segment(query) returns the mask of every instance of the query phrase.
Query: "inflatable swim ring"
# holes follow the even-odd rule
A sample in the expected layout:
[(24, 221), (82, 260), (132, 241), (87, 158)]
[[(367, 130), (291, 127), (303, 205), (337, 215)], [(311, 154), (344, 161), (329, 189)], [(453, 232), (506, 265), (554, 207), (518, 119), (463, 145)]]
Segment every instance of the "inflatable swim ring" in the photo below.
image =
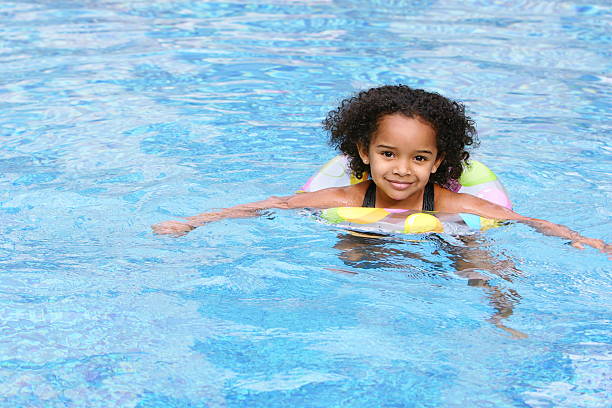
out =
[[(463, 234), (473, 230), (485, 230), (499, 225), (498, 221), (466, 213), (454, 214), (435, 212), (424, 212), (396, 209), (353, 207), (338, 207), (323, 210), (317, 215), (324, 221), (344, 228), (379, 233), (412, 233), (443, 232), (453, 234)], [(453, 180), (445, 187), (457, 192), (470, 194), (510, 209), (513, 208), (506, 191), (496, 175), (484, 164), (475, 160), (470, 160), (465, 167), (459, 180)], [(365, 180), (356, 178), (349, 168), (347, 158), (341, 155), (331, 160), (306, 182), (301, 191), (309, 192), (331, 187), (339, 187), (358, 183)]]

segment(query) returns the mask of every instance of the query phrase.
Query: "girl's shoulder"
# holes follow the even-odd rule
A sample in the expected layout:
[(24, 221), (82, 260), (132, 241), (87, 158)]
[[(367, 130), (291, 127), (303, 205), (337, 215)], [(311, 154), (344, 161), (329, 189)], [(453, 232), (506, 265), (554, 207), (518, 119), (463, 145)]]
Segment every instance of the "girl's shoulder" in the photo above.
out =
[(435, 207), (436, 211), (448, 213), (469, 213), (478, 215), (489, 218), (500, 219), (516, 219), (521, 217), (521, 216), (506, 208), (483, 199), (467, 193), (457, 193), (435, 184)]
[(357, 207), (362, 205), (366, 191), (368, 187), (372, 181), (366, 180), (356, 184), (328, 189), (333, 196), (338, 200), (336, 207), (344, 206), (345, 207)]
[(436, 211), (448, 213), (458, 213), (462, 211), (464, 204), (466, 198), (464, 194), (457, 193), (448, 189), (437, 184), (434, 184), (434, 207)]
[(488, 203), (488, 202), (470, 194), (455, 192), (436, 184), (435, 187), (435, 209), (440, 212), (451, 213), (472, 212), (482, 206)]
[(353, 185), (338, 187), (332, 187), (312, 192), (308, 192), (300, 193), (288, 198), (288, 202), (289, 208), (299, 208), (304, 207), (319, 208), (348, 207), (361, 206), (365, 193), (370, 181), (364, 181)]

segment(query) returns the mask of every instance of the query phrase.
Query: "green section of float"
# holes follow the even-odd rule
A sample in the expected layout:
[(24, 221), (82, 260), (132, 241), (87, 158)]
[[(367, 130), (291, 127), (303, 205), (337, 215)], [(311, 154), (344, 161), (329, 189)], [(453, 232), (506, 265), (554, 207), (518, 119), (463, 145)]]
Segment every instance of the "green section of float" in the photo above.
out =
[(492, 181), (497, 180), (497, 176), (485, 165), (477, 161), (471, 160), (464, 167), (462, 175), (459, 179), (459, 183), (463, 186), (468, 187), (477, 185)]
[(345, 221), (344, 218), (342, 218), (338, 212), (339, 208), (331, 208), (327, 209), (324, 209), (321, 213), (321, 218), (330, 223), (335, 224), (341, 223)]

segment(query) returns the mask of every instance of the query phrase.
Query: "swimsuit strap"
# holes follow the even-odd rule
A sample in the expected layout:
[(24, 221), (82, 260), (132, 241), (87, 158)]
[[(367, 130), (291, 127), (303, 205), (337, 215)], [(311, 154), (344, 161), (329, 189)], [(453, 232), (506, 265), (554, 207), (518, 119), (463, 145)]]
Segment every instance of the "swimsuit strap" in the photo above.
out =
[(426, 186), (424, 192), (423, 198), (422, 211), (434, 211), (434, 187), (433, 183), (429, 182)]
[[(434, 188), (433, 183), (429, 182), (426, 186), (424, 192), (423, 198), (422, 211), (434, 211)], [(375, 207), (376, 199), (376, 185), (372, 180), (366, 191), (363, 202), (362, 207), (373, 208)]]
[(372, 181), (371, 181), (369, 186), (366, 191), (363, 202), (362, 207), (374, 208), (375, 207), (376, 197), (376, 184)]

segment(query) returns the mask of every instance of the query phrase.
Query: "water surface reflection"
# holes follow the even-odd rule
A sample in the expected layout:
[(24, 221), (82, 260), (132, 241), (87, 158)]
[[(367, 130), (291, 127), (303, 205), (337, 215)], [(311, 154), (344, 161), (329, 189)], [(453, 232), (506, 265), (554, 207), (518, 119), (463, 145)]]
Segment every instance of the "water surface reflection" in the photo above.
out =
[(443, 236), (432, 235), (427, 238), (435, 242), (435, 248), (428, 257), (424, 251), (411, 250), (409, 242), (418, 244), (417, 240), (390, 239), (385, 236), (366, 234), (349, 231), (338, 235), (338, 241), (334, 246), (339, 252), (339, 258), (353, 271), (335, 270), (344, 273), (355, 273), (353, 269), (386, 269), (405, 270), (406, 274), (416, 279), (429, 276), (446, 277), (451, 273), (466, 279), (469, 286), (481, 288), (495, 311), (487, 320), (515, 338), (527, 338), (526, 334), (506, 325), (504, 321), (514, 314), (514, 309), (520, 301), (521, 297), (514, 289), (491, 283), (497, 277), (511, 284), (513, 277), (522, 274), (512, 260), (485, 249), (486, 243), (484, 239), (475, 235), (451, 237), (453, 242)]

